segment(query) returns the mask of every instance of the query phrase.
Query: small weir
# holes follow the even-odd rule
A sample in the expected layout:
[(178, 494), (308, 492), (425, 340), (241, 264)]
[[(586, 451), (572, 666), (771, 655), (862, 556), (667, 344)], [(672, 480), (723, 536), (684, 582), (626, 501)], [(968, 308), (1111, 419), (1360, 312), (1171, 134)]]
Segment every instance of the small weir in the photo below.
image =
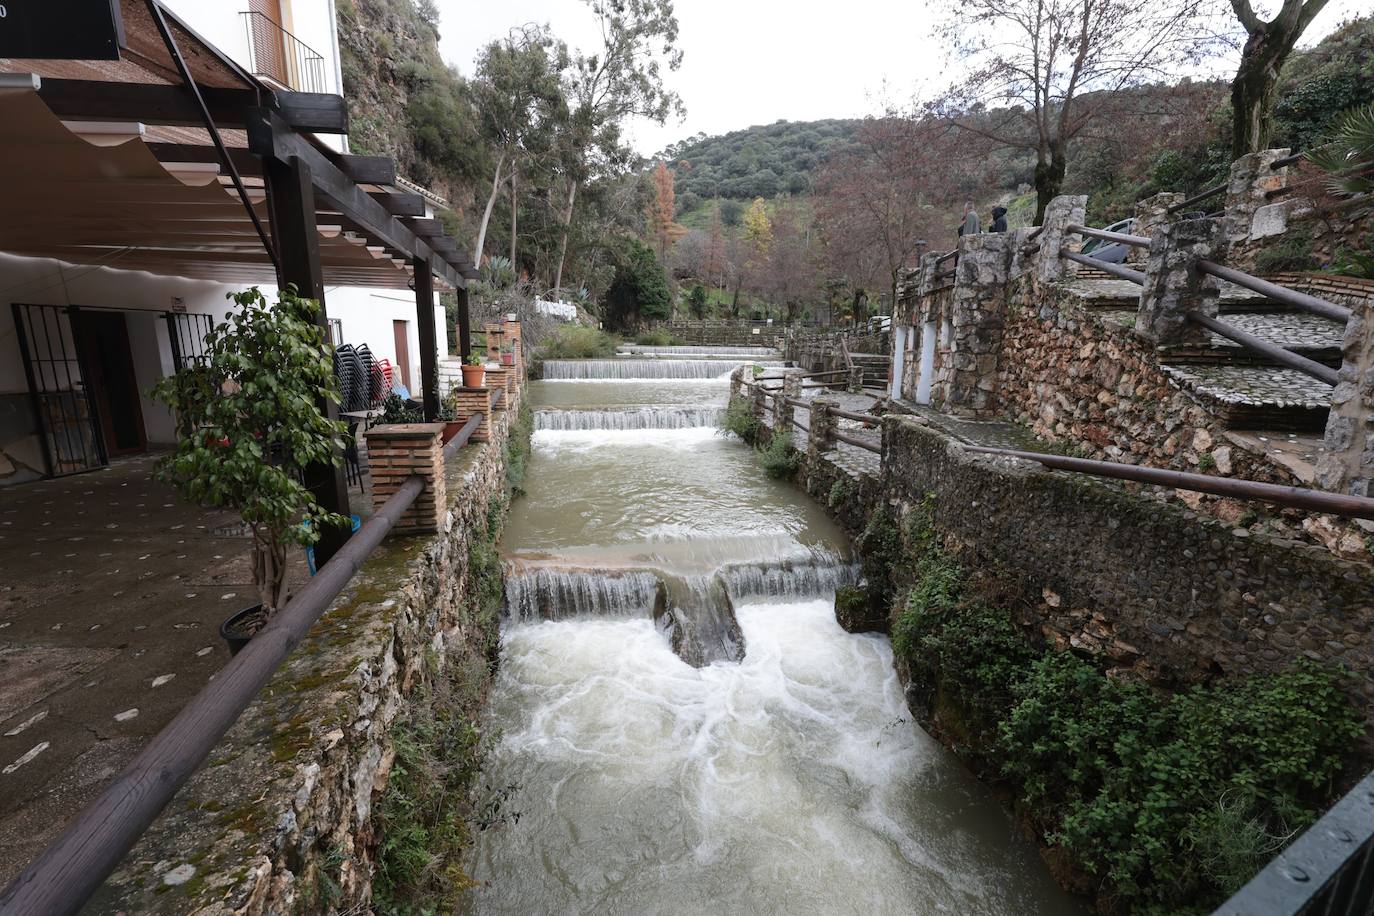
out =
[(903, 913), (1040, 914), (1081, 912), (1058, 888), (1004, 811), (938, 744), (910, 722), (886, 637), (846, 634), (834, 620), (834, 593), (861, 575), (847, 539), (818, 504), (792, 485), (766, 478), (748, 447), (717, 429), (729, 391), (720, 378), (751, 357), (775, 361), (776, 353), (737, 353), (719, 348), (635, 348), (634, 355), (613, 360), (546, 361), (546, 380), (530, 384), (536, 427), (522, 498), (514, 502), (501, 544), (507, 568), (501, 666), (490, 712), (502, 737), (486, 765), (489, 784), (519, 787), (509, 803), (520, 819), (479, 835), (470, 908), (477, 913)]
[(741, 346), (718, 346), (686, 345), (670, 346), (624, 345), (618, 348), (618, 352), (647, 356), (744, 356), (764, 360), (777, 358), (777, 351), (767, 347)]
[[(597, 380), (712, 379), (728, 376), (733, 369), (748, 360), (742, 359), (650, 359), (619, 358), (590, 360), (548, 360), (543, 363), (543, 378), (547, 380)], [(768, 365), (779, 365), (775, 362)]]

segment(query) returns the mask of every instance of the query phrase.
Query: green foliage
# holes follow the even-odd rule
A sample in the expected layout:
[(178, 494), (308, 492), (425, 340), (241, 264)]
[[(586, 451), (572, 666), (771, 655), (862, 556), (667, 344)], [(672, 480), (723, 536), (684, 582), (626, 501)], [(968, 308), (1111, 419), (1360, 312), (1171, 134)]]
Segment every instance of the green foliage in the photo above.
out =
[(642, 346), (674, 346), (682, 343), (681, 339), (665, 328), (660, 328), (639, 332), (635, 338), (635, 343)]
[(833, 483), (827, 501), (830, 508), (834, 509), (847, 503), (854, 498), (854, 489), (848, 477), (843, 475)]
[(745, 398), (736, 397), (731, 399), (727, 407), (722, 423), (722, 428), (726, 431), (735, 435), (747, 443), (754, 443), (757, 439), (761, 424), (759, 420), (754, 416), (752, 402)]
[(540, 359), (582, 359), (615, 357), (618, 342), (617, 338), (598, 329), (583, 325), (561, 325), (548, 337), (541, 350)]
[(890, 605), (894, 589), (893, 577), (894, 569), (902, 559), (902, 540), (890, 508), (883, 502), (872, 513), (856, 544), (860, 552), (862, 573), (877, 609), (884, 610)]
[(1309, 271), (1317, 269), (1320, 265), (1313, 251), (1314, 241), (1310, 232), (1304, 229), (1296, 229), (1283, 235), (1277, 243), (1266, 247), (1258, 253), (1255, 259), (1256, 268), (1261, 273), (1271, 273), (1283, 271)]
[(522, 495), (521, 485), (525, 477), (526, 465), (531, 449), (531, 439), (533, 428), (533, 414), (527, 403), (522, 403), (515, 422), (511, 427), (506, 445), (506, 468), (507, 492), (511, 495)]
[(1336, 121), (1329, 144), (1310, 155), (1311, 161), (1319, 168), (1326, 172), (1328, 189), (1336, 196), (1350, 198), (1374, 192), (1374, 131), (1374, 103), (1348, 111)]
[(313, 544), (323, 524), (347, 524), (345, 519), (323, 511), (301, 480), (302, 471), (311, 464), (336, 462), (343, 448), (344, 424), (326, 419), (317, 406), (323, 399), (339, 400), (331, 350), (314, 318), (319, 304), (285, 291), (273, 307), (256, 287), (231, 296), (239, 309), (205, 336), (205, 365), (189, 367), (157, 383), (152, 395), (176, 411), (180, 437), (174, 452), (158, 462), (158, 474), (195, 504), (236, 509), (252, 532), (254, 579), (268, 614), (282, 605), (285, 590), (287, 545)]
[(687, 297), (687, 304), (692, 315), (698, 319), (704, 318), (707, 310), (708, 300), (708, 294), (703, 284), (697, 283), (692, 288)]
[(1314, 149), (1327, 139), (1333, 125), (1342, 113), (1374, 101), (1374, 19), (1367, 17), (1343, 24), (1311, 49), (1294, 52), (1284, 66), (1275, 99), (1273, 147), (1286, 146), (1296, 151)]
[(628, 239), (618, 257), (615, 274), (605, 297), (605, 314), (609, 325), (618, 328), (631, 327), (645, 321), (666, 320), (671, 315), (671, 297), (665, 272), (652, 248), (635, 239)]
[(396, 394), (390, 394), (383, 403), (383, 412), (378, 421), (383, 424), (396, 424), (419, 423), (424, 422), (423, 409), (410, 403)]
[(761, 464), (767, 476), (778, 479), (786, 479), (791, 477), (800, 465), (803, 456), (793, 445), (787, 430), (773, 433), (766, 445), (759, 452)]
[[(704, 202), (718, 196), (731, 200), (750, 200), (756, 197), (770, 198), (780, 194), (805, 194), (810, 187), (813, 175), (831, 151), (849, 144), (859, 122), (854, 120), (823, 120), (806, 122), (779, 121), (773, 124), (753, 127), (714, 137), (699, 137), (671, 147), (663, 153), (664, 160), (690, 163), (691, 169), (676, 169), (675, 189), (679, 202), (685, 205), (693, 198)], [(726, 214), (722, 214), (727, 225), (735, 224)]]

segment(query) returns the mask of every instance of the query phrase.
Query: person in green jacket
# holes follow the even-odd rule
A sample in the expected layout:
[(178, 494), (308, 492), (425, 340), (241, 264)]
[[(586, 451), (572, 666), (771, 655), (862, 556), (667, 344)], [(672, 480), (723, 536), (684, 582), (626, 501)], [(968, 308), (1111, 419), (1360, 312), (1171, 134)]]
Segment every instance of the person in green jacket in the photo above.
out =
[(963, 222), (958, 231), (959, 236), (980, 234), (981, 229), (980, 222), (974, 206), (972, 202), (966, 202), (964, 212)]

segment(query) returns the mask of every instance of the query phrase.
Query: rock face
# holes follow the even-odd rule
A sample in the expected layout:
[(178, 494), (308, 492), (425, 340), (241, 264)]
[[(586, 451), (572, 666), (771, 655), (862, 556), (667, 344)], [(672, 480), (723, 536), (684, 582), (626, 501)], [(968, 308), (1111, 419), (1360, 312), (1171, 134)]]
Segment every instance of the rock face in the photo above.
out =
[[(505, 497), (505, 442), (516, 411), (496, 412), (492, 442), (465, 447), (446, 467), (447, 506), (438, 535), (385, 540), (213, 752), (205, 766), (187, 783), (95, 898), (93, 907), (102, 912), (233, 914), (366, 912), (370, 904), (377, 834), (372, 811), (387, 783), (394, 757), (391, 731), (416, 689), (449, 670), (477, 672), (486, 679), (494, 669), (497, 619), (474, 595), (470, 564), (488, 537), (489, 510)], [(454, 715), (476, 715), (476, 708), (454, 710)], [(474, 704), (486, 693), (479, 683)]]
[(1358, 306), (1347, 326), (1343, 349), (1343, 363), (1332, 397), (1332, 405), (1325, 433), (1325, 448), (1317, 467), (1317, 481), (1325, 489), (1357, 496), (1374, 496), (1374, 303), (1366, 302)]

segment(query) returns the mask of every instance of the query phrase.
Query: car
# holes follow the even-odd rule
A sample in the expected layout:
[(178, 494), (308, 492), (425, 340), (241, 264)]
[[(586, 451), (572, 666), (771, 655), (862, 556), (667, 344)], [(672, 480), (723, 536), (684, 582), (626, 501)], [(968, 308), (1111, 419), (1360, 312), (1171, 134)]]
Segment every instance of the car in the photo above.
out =
[[(1081, 250), (1085, 256), (1115, 264), (1120, 264), (1124, 262), (1131, 247), (1122, 243), (1093, 238), (1089, 238)], [(1132, 217), (1109, 225), (1104, 231), (1125, 234), (1130, 234), (1135, 221)]]

